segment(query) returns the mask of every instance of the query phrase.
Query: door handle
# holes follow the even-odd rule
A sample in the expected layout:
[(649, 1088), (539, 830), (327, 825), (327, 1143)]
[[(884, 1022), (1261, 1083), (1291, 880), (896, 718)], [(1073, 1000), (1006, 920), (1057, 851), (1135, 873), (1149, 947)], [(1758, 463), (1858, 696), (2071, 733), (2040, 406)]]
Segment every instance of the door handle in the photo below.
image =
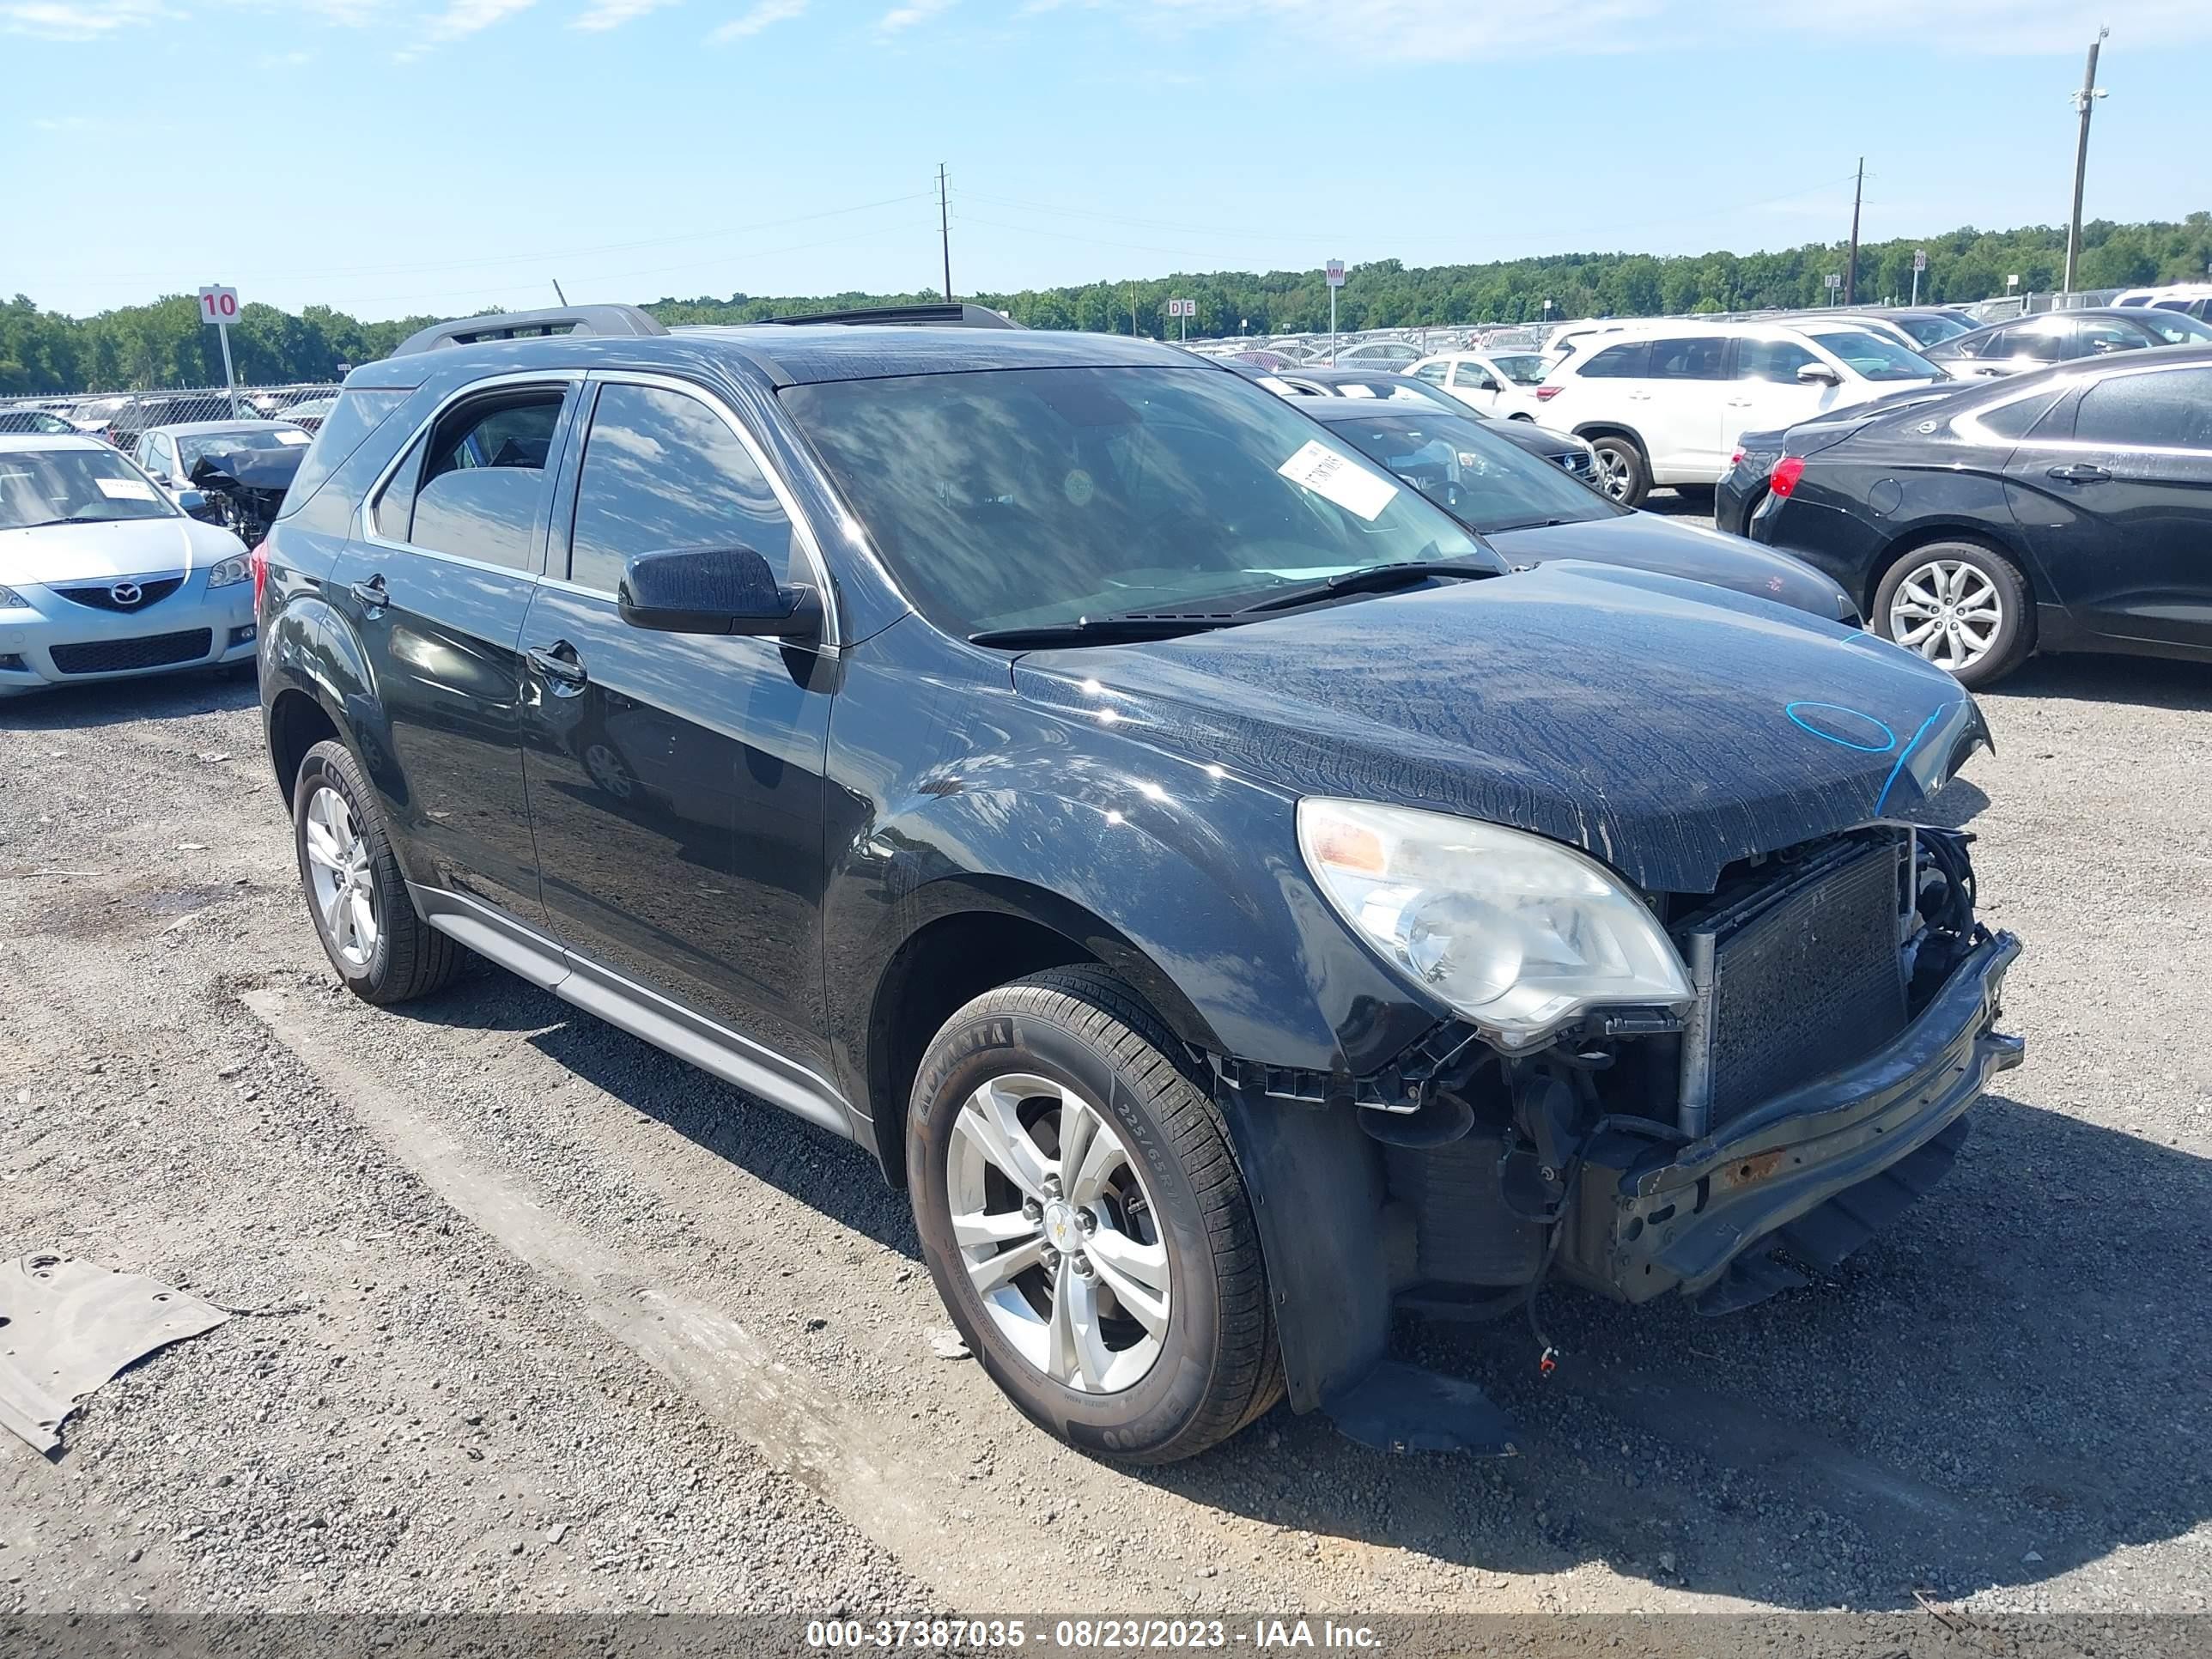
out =
[(588, 675), (572, 644), (562, 639), (546, 647), (530, 647), (526, 653), (532, 665), (550, 683), (556, 696), (572, 696), (580, 692), (588, 684)]
[(2108, 470), (2093, 464), (2069, 464), (2047, 469), (2046, 476), (2060, 482), (2080, 483), (2107, 481), (2112, 477)]
[(366, 580), (352, 582), (349, 590), (353, 599), (364, 606), (372, 609), (383, 608), (389, 604), (389, 591), (383, 575), (378, 572)]

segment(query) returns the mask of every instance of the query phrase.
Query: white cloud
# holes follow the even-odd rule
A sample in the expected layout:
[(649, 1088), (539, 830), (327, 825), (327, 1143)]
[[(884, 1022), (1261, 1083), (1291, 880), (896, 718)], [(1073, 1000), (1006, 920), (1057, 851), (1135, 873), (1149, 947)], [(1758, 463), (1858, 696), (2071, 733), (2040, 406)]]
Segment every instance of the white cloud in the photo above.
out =
[(949, 9), (955, 0), (906, 0), (906, 3), (900, 4), (884, 14), (876, 25), (878, 34), (886, 37), (900, 33), (931, 19)]
[(95, 40), (170, 15), (160, 0), (0, 0), (0, 33), (19, 33), (59, 40)]
[(1744, 39), (1746, 32), (1912, 40), (1923, 49), (1963, 48), (1981, 54), (2079, 53), (2098, 21), (2112, 25), (2114, 52), (2131, 44), (2157, 50), (2178, 38), (2212, 37), (2212, 7), (2201, 0), (2107, 0), (2094, 13), (2075, 0), (1949, 0), (1934, 8), (1923, 0), (1861, 0), (1848, 8), (1815, 0), (1520, 0), (1510, 6), (1469, 0), (1026, 0), (1025, 15), (1073, 9), (1104, 10), (1175, 34), (1232, 27), (1243, 38), (1382, 64), (1466, 60), (1514, 55), (1697, 47)]
[(759, 0), (746, 11), (717, 27), (708, 37), (711, 41), (722, 42), (750, 38), (781, 21), (795, 18), (805, 11), (810, 0)]
[(601, 32), (614, 29), (653, 11), (672, 4), (680, 3), (680, 0), (599, 0), (597, 3), (571, 22), (570, 28), (587, 32)]
[(451, 0), (446, 9), (427, 21), (426, 38), (434, 42), (460, 39), (484, 30), (533, 5), (537, 0)]

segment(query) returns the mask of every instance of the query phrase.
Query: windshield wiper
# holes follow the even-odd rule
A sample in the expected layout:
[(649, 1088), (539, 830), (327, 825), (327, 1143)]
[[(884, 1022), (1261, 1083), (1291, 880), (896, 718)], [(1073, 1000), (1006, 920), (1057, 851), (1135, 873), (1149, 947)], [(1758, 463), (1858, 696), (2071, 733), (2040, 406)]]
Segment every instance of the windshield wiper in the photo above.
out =
[(104, 517), (94, 515), (70, 515), (33, 523), (15, 527), (21, 528), (36, 528), (59, 526), (95, 524), (116, 521)]
[(1243, 608), (1236, 615), (1243, 616), (1286, 610), (1346, 595), (1381, 592), (1437, 577), (1477, 579), (1493, 577), (1504, 574), (1496, 565), (1462, 561), (1406, 561), (1372, 566), (1346, 572), (1271, 594)]
[(968, 635), (970, 644), (1013, 648), (1046, 648), (1056, 646), (1126, 642), (1165, 639), (1234, 624), (1239, 614), (1222, 611), (1133, 611), (1079, 618), (1071, 622), (983, 630)]

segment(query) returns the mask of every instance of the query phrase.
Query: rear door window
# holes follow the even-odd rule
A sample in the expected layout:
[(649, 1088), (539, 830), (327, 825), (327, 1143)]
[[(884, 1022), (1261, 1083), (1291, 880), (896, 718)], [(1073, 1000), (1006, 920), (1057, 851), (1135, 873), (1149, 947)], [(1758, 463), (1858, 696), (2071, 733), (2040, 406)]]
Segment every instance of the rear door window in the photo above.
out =
[(1671, 380), (1717, 380), (1725, 378), (1726, 340), (1724, 337), (1686, 337), (1650, 341), (1649, 378)]
[(583, 456), (572, 538), (569, 579), (581, 586), (616, 592), (629, 559), (642, 552), (746, 546), (765, 557), (779, 584), (791, 580), (792, 526), (758, 464), (721, 416), (699, 398), (672, 390), (616, 382), (601, 388)]
[(2089, 387), (2083, 394), (2075, 419), (2075, 438), (2081, 442), (2212, 451), (2212, 365), (2114, 375)]
[(411, 450), (372, 508), (379, 534), (423, 549), (522, 571), (536, 569), (538, 538), (550, 490), (549, 468), (567, 389), (557, 386), (505, 390), (461, 404), (446, 414)]
[(1581, 378), (1642, 378), (1645, 376), (1650, 355), (1650, 342), (1636, 341), (1607, 347), (1591, 356), (1580, 369)]
[(1496, 382), (1480, 364), (1472, 362), (1463, 362), (1455, 366), (1452, 383), (1455, 386), (1481, 390), (1498, 390)]

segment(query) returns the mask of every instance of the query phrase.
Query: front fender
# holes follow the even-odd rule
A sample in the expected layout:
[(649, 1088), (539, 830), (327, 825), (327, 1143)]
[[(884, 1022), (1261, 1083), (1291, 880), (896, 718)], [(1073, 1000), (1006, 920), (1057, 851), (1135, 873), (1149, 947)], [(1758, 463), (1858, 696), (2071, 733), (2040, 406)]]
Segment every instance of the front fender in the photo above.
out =
[(919, 622), (894, 628), (853, 654), (831, 724), (833, 802), (823, 919), (830, 1023), (848, 1079), (869, 1077), (863, 1045), (878, 986), (902, 946), (930, 923), (965, 908), (1019, 914), (1074, 939), (1131, 982), (1187, 1042), (1226, 1056), (1347, 1078), (1375, 1072), (1443, 1018), (1352, 937), (1307, 878), (1296, 842), (1295, 800), (1281, 790), (1016, 694), (996, 665), (923, 656), (934, 636)]

